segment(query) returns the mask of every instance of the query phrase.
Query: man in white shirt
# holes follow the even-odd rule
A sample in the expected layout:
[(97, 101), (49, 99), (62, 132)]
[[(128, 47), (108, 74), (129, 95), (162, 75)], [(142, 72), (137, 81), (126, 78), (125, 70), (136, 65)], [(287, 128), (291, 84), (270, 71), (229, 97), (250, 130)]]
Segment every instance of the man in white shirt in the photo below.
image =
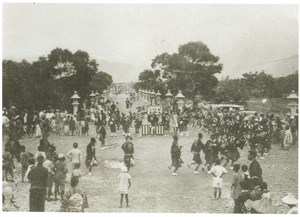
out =
[(66, 155), (67, 157), (71, 159), (71, 164), (72, 162), (73, 169), (80, 168), (81, 160), (81, 152), (78, 148), (78, 144), (76, 143), (74, 143), (73, 146), (74, 149), (70, 150)]
[(217, 193), (219, 190), (219, 194), (218, 199), (222, 198), (221, 197), (222, 191), (221, 192), (223, 182), (222, 178), (227, 172), (227, 170), (222, 166), (221, 165), (221, 161), (219, 159), (215, 162), (215, 166), (213, 166), (209, 173), (211, 173), (213, 176), (213, 182), (212, 186), (214, 189), (214, 196), (215, 200), (217, 197)]

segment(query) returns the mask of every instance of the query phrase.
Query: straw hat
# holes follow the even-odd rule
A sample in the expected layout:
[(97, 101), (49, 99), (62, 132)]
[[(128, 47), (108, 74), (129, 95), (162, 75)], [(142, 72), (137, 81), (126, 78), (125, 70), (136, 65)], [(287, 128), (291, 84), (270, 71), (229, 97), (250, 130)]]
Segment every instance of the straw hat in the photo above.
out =
[(282, 198), (281, 201), (286, 204), (291, 205), (296, 205), (298, 204), (298, 200), (291, 194), (289, 192), (289, 194)]
[(254, 201), (252, 204), (251, 208), (257, 212), (257, 213), (266, 214), (275, 214), (277, 213), (277, 209), (273, 206), (268, 198), (263, 198), (260, 200)]

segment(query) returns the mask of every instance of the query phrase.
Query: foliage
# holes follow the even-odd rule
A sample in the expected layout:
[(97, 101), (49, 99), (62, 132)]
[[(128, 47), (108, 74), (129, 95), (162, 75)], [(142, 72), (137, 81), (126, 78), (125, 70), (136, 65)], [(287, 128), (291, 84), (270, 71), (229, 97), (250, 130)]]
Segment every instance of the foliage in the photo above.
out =
[(217, 103), (227, 103), (240, 104), (244, 104), (249, 97), (248, 89), (247, 88), (244, 81), (240, 79), (231, 79), (233, 80), (228, 80), (220, 81), (217, 88), (215, 97), (214, 98), (214, 102)]
[(263, 71), (259, 72), (251, 73), (253, 72), (243, 74), (243, 81), (245, 82), (245, 86), (247, 86), (251, 96), (256, 97), (269, 97), (272, 95), (274, 88), (274, 79), (271, 75), (267, 74)]
[(173, 92), (177, 92), (179, 89), (182, 90), (185, 95), (188, 95), (193, 98), (195, 95), (200, 94), (204, 97), (207, 98), (211, 97), (214, 93), (213, 89), (215, 88), (218, 83), (217, 79), (214, 75), (221, 72), (222, 68), (222, 64), (219, 63), (219, 57), (212, 54), (207, 46), (203, 42), (197, 41), (199, 42), (190, 42), (186, 44), (179, 46), (178, 53), (171, 54), (165, 53), (156, 56), (153, 60), (151, 65), (153, 69), (160, 70), (162, 78), (165, 82), (166, 89), (169, 89)]
[(7, 107), (14, 105), (21, 109), (39, 110), (48, 108), (71, 109), (71, 100), (70, 98), (76, 89), (82, 100), (88, 98), (91, 90), (97, 90), (101, 93), (105, 89), (112, 84), (112, 77), (104, 72), (98, 72), (98, 65), (95, 60), (90, 59), (88, 52), (78, 50), (74, 53), (73, 53), (66, 49), (56, 48), (46, 57), (40, 57), (37, 61), (30, 63), (24, 60), (21, 62), (15, 62), (11, 60), (3, 60), (3, 105)]

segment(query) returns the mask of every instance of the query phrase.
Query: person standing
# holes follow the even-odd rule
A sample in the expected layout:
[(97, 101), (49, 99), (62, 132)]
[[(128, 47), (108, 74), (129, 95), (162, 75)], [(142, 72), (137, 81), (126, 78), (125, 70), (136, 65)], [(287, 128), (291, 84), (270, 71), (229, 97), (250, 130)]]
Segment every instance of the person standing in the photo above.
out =
[(190, 169), (190, 166), (195, 164), (197, 165), (194, 171), (195, 174), (197, 174), (199, 173), (198, 170), (202, 162), (201, 160), (200, 153), (202, 149), (202, 148), (204, 145), (201, 140), (202, 140), (203, 135), (201, 134), (203, 133), (198, 133), (198, 139), (192, 144), (191, 151), (193, 154), (193, 161), (194, 161), (193, 163), (189, 163), (188, 166)]
[(68, 171), (66, 166), (64, 154), (60, 153), (59, 155), (58, 153), (58, 161), (56, 162), (55, 163), (53, 171), (54, 171), (55, 183), (55, 200), (57, 200), (57, 193), (60, 192), (61, 198), (62, 200), (65, 191), (66, 175)]
[[(9, 149), (8, 147), (5, 147), (5, 151), (2, 156), (2, 161), (4, 173), (4, 180), (7, 181), (11, 181), (13, 182), (14, 180), (14, 175), (13, 171), (14, 165), (13, 156), (10, 154)], [(11, 177), (11, 179), (9, 180), (8, 179), (8, 173)]]
[(99, 134), (99, 140), (101, 143), (101, 147), (105, 147), (106, 132), (106, 130), (104, 126), (104, 124), (101, 124), (98, 132)]
[(118, 189), (120, 193), (121, 197), (120, 198), (120, 208), (122, 208), (123, 198), (125, 194), (126, 203), (126, 206), (129, 207), (128, 191), (131, 186), (131, 180), (130, 182), (131, 177), (129, 173), (128, 172), (126, 167), (121, 167), (121, 172), (122, 172), (118, 177), (118, 179), (120, 179), (119, 187)]
[(43, 166), (48, 170), (48, 174), (47, 187), (47, 201), (51, 201), (52, 190), (54, 178), (53, 180), (53, 173), (54, 175), (53, 170), (54, 166), (52, 161), (50, 160), (52, 155), (48, 154), (47, 153), (45, 161), (43, 162)]
[(227, 170), (222, 166), (221, 165), (221, 161), (218, 159), (215, 163), (215, 164), (209, 172), (210, 173), (213, 175), (213, 182), (212, 186), (214, 189), (214, 197), (216, 200), (217, 196), (217, 192), (219, 192), (218, 199), (220, 199), (221, 198), (223, 182), (222, 178), (227, 172)]
[(75, 127), (76, 124), (74, 119), (71, 115), (71, 117), (69, 121), (69, 132), (70, 132), (73, 137), (74, 135), (75, 130), (76, 132), (76, 125)]
[(87, 145), (86, 150), (86, 167), (87, 167), (89, 171), (89, 175), (92, 175), (91, 170), (92, 172), (92, 168), (97, 162), (95, 155), (96, 153), (96, 142), (95, 138), (91, 138), (91, 140), (89, 144)]
[(172, 165), (168, 166), (169, 170), (171, 170), (171, 166), (173, 166), (175, 168), (172, 174), (173, 176), (177, 176), (177, 173), (176, 173), (179, 168), (180, 167), (181, 167), (182, 160), (181, 159), (181, 150), (182, 146), (179, 146), (178, 143), (178, 137), (179, 136), (175, 135), (173, 137), (173, 142), (171, 148), (171, 152), (170, 150), (171, 155)]
[(172, 122), (171, 120), (172, 123), (174, 134), (177, 134), (178, 128), (178, 115), (174, 112), (173, 116), (172, 114), (172, 120), (171, 118)]
[(70, 160), (71, 158), (72, 167), (73, 171), (75, 168), (80, 168), (81, 162), (81, 152), (78, 148), (78, 143), (74, 143), (73, 145), (73, 149), (69, 151), (66, 155)]
[(243, 173), (242, 175), (239, 171), (240, 169), (240, 165), (238, 164), (234, 164), (233, 167), (232, 185), (231, 186), (231, 197), (234, 201), (234, 213), (239, 213), (237, 198), (240, 196), (242, 189), (241, 182), (242, 184), (243, 178)]
[(285, 150), (289, 150), (290, 146), (291, 147), (293, 139), (292, 134), (290, 130), (290, 127), (288, 126), (286, 126), (284, 136), (283, 145), (283, 149)]
[(260, 165), (258, 161), (255, 159), (257, 154), (255, 151), (250, 151), (249, 150), (248, 159), (250, 162), (249, 168), (249, 172), (250, 178), (255, 177), (259, 178), (260, 181), (262, 181), (262, 170)]
[(140, 129), (142, 125), (142, 120), (140, 116), (141, 115), (137, 115), (135, 121), (135, 132), (137, 136), (137, 137), (141, 137), (140, 130)]
[(117, 137), (116, 131), (117, 129), (117, 125), (114, 117), (111, 116), (109, 120), (109, 125), (111, 133), (111, 137)]
[(35, 157), (34, 156), (33, 154), (25, 150), (25, 146), (21, 146), (21, 156), (22, 172), (22, 182), (23, 184), (24, 180), (29, 164), (28, 160), (31, 158)]
[(38, 155), (37, 159), (38, 163), (38, 165), (31, 170), (28, 175), (28, 178), (31, 183), (30, 189), (29, 200), (29, 206), (30, 212), (44, 212), (45, 210), (45, 202), (47, 185), (48, 175), (48, 171), (47, 169), (43, 167), (44, 157), (43, 155)]
[(124, 152), (124, 163), (127, 168), (128, 172), (129, 172), (131, 165), (131, 161), (133, 160), (130, 160), (135, 158), (133, 157), (134, 151), (134, 146), (132, 142), (132, 137), (128, 136), (126, 136), (126, 142), (121, 146), (123, 147), (121, 147)]

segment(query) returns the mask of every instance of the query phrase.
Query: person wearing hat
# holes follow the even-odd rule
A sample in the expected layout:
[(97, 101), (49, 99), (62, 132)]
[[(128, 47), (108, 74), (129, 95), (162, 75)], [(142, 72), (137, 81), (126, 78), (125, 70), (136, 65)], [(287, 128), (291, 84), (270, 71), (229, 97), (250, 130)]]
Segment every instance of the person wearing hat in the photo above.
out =
[(133, 157), (134, 151), (134, 146), (132, 142), (132, 137), (128, 136), (126, 136), (126, 142), (121, 146), (123, 147), (121, 147), (124, 152), (124, 163), (127, 168), (128, 172), (130, 169), (131, 165), (131, 161), (133, 160), (130, 160), (135, 158)]
[(48, 175), (48, 171), (43, 165), (44, 160), (45, 160), (43, 155), (38, 155), (37, 158), (38, 163), (37, 166), (32, 169), (29, 173), (27, 177), (31, 183), (30, 189), (29, 200), (29, 211), (32, 212), (44, 212), (45, 210), (45, 202), (47, 185)]
[(87, 167), (89, 171), (89, 175), (92, 175), (91, 170), (92, 172), (92, 168), (97, 161), (95, 156), (96, 154), (96, 145), (95, 147), (96, 142), (95, 138), (91, 138), (91, 140), (89, 144), (87, 145), (86, 150), (86, 167)]
[(281, 200), (283, 203), (288, 205), (290, 209), (287, 214), (298, 214), (298, 209), (297, 204), (298, 206), (298, 201), (293, 195), (289, 193), (289, 194), (282, 198)]
[(60, 153), (58, 155), (58, 159), (55, 164), (54, 167), (53, 172), (54, 170), (55, 188), (55, 200), (57, 200), (57, 193), (60, 192), (61, 198), (62, 200), (65, 190), (66, 175), (68, 171), (67, 168), (65, 161), (65, 157), (64, 154)]
[(248, 160), (250, 161), (249, 168), (249, 172), (250, 178), (254, 177), (254, 176), (258, 177), (262, 182), (262, 170), (260, 165), (258, 161), (255, 159), (257, 154), (256, 151), (249, 151), (248, 156)]

